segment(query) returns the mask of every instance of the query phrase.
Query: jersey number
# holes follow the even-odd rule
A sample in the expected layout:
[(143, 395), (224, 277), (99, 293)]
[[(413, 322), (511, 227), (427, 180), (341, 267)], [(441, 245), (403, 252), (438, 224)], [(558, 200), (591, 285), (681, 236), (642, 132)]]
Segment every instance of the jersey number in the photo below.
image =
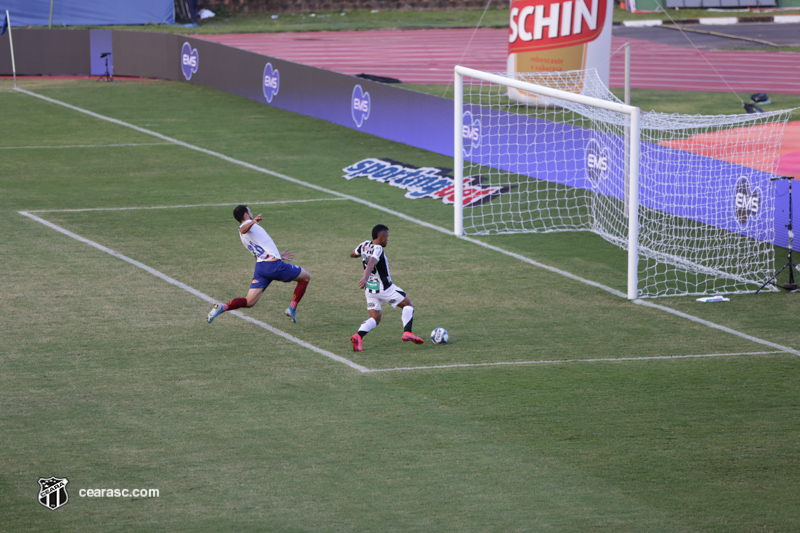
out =
[(256, 257), (258, 257), (264, 254), (265, 250), (256, 244), (255, 244), (251, 242), (248, 248)]

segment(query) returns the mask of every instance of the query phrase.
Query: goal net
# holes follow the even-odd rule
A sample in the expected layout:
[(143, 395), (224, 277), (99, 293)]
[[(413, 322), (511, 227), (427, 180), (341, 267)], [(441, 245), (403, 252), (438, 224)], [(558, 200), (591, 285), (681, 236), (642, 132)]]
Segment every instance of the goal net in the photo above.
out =
[[(590, 231), (628, 251), (627, 298), (753, 292), (772, 276), (774, 266), (775, 214), (774, 171), (784, 127), (791, 111), (712, 116), (647, 113), (623, 104), (603, 85), (594, 70), (518, 75), (514, 78), (456, 67), (455, 124), (456, 234), (479, 235), (535, 232)], [(472, 195), (471, 185), (500, 186), (505, 193), (487, 200)]]

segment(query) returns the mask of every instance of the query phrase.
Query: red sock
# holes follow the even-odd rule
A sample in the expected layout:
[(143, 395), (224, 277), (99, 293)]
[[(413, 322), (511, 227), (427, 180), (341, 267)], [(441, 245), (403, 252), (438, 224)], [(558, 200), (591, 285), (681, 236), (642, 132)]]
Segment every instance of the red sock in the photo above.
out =
[(247, 307), (247, 298), (234, 298), (229, 302), (225, 304), (225, 311), (235, 310), (240, 308)]
[(308, 281), (299, 281), (296, 287), (294, 292), (293, 299), (290, 305), (291, 308), (296, 310), (298, 304), (302, 298), (305, 293), (308, 283)]

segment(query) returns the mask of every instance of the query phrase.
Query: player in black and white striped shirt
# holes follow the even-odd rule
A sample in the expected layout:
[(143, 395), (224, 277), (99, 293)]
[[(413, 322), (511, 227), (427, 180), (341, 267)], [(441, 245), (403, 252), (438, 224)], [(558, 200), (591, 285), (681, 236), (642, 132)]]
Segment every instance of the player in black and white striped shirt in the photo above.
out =
[(351, 337), (354, 351), (362, 351), (362, 338), (379, 324), (381, 319), (381, 302), (389, 303), (392, 307), (400, 307), (402, 311), (402, 319), (404, 330), (401, 339), (405, 342), (410, 341), (416, 344), (423, 344), (423, 340), (412, 333), (412, 328), (414, 308), (406, 293), (392, 282), (389, 269), (389, 262), (384, 250), (388, 243), (389, 235), (389, 229), (384, 225), (378, 224), (372, 230), (372, 241), (365, 241), (358, 245), (350, 254), (351, 259), (361, 257), (364, 268), (364, 274), (358, 283), (358, 287), (364, 289), (370, 318), (363, 322), (357, 333)]

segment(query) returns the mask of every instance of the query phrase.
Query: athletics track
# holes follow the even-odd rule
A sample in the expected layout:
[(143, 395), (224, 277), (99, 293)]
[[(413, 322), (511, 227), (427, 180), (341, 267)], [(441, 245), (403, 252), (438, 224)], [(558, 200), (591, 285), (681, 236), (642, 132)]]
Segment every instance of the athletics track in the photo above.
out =
[[(376, 31), (240, 34), (195, 36), (199, 38), (293, 62), (351, 75), (363, 73), (400, 79), (404, 83), (449, 85), (453, 79), (453, 67), (458, 64), (487, 72), (502, 72), (506, 69), (508, 29), (477, 29), (384, 30)], [(624, 42), (631, 42), (631, 87), (635, 89), (734, 92), (741, 97), (755, 92), (800, 94), (800, 54), (789, 52), (699, 50), (668, 45), (648, 40), (612, 37), (610, 63), (610, 87), (621, 88), (624, 84)], [(786, 126), (777, 174), (800, 176), (800, 121)], [(739, 107), (739, 102), (731, 95), (731, 107)]]

